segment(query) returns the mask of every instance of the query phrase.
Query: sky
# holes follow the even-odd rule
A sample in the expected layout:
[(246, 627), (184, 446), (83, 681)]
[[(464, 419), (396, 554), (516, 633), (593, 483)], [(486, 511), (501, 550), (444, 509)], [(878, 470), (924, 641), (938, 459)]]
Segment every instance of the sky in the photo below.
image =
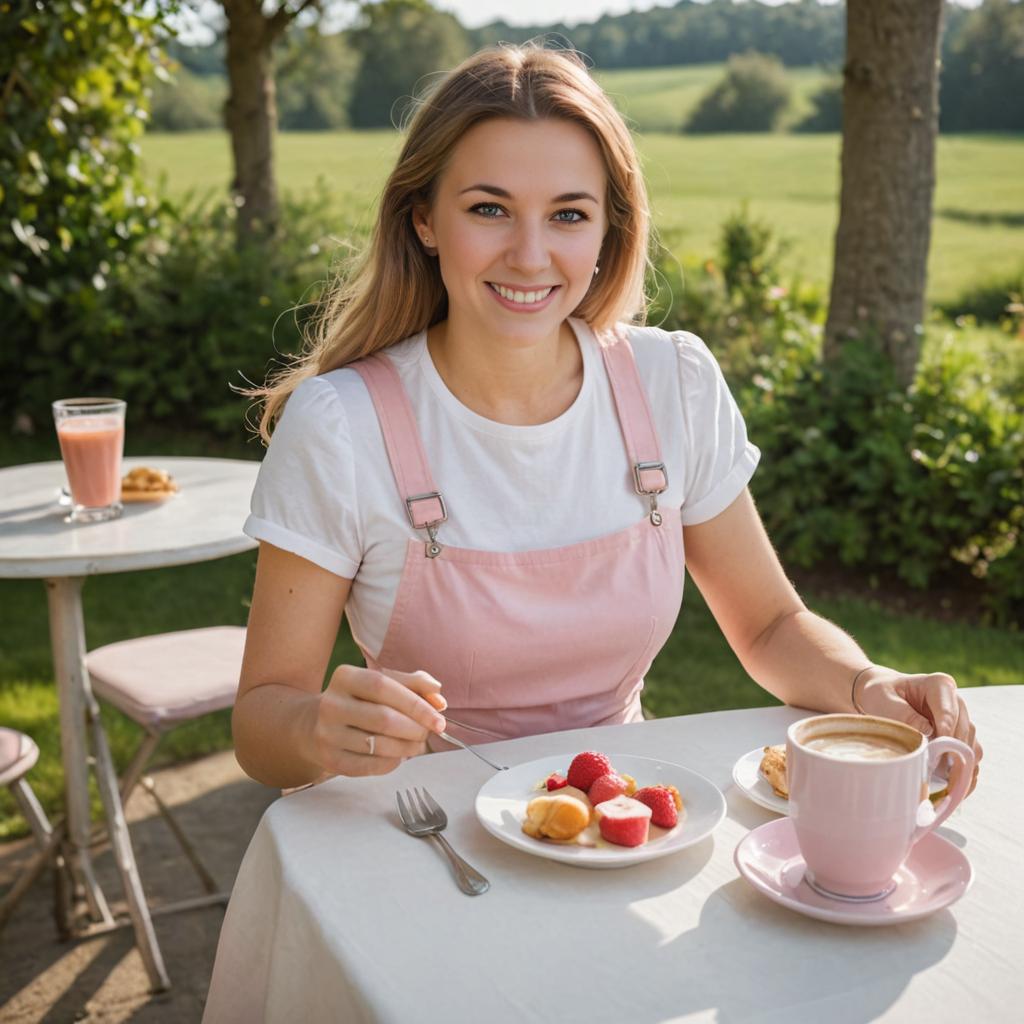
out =
[[(468, 27), (476, 27), (501, 19), (511, 25), (545, 25), (559, 22), (570, 24), (595, 21), (604, 14), (619, 14), (634, 10), (646, 10), (656, 7), (674, 6), (675, 0), (515, 0), (511, 3), (507, 0), (434, 0), (435, 6), (455, 14), (461, 23)], [(188, 11), (180, 21), (182, 41), (192, 45), (210, 43), (213, 38), (212, 32), (203, 25), (203, 19)], [(200, 0), (207, 18), (215, 19), (222, 8), (216, 0)], [(341, 4), (341, 16), (328, 30), (343, 28), (355, 4)], [(962, 6), (977, 6), (982, 0), (955, 0)], [(787, 0), (760, 0), (765, 3), (778, 4)], [(822, 0), (833, 4), (839, 0)]]

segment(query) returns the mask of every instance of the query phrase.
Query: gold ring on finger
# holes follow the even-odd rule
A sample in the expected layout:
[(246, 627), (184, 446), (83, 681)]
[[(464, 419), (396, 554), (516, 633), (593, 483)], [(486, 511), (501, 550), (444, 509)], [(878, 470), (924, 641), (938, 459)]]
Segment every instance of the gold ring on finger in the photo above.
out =
[(372, 734), (366, 736), (366, 740), (369, 751), (370, 756), (375, 756), (375, 746), (376, 736)]

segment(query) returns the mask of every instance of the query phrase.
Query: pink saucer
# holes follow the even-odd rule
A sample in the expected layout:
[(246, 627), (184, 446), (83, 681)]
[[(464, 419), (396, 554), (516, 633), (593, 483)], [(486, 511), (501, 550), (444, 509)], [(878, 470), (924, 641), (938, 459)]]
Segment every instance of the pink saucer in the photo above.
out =
[(913, 847), (909, 856), (895, 876), (896, 887), (888, 896), (876, 902), (859, 904), (830, 899), (814, 891), (803, 879), (805, 866), (799, 850), (792, 821), (787, 817), (771, 821), (749, 832), (736, 847), (734, 861), (741, 874), (756, 888), (773, 901), (805, 915), (834, 923), (860, 926), (898, 924), (924, 917), (953, 903), (967, 892), (973, 881), (973, 870), (966, 856), (953, 843), (933, 833), (927, 835)]

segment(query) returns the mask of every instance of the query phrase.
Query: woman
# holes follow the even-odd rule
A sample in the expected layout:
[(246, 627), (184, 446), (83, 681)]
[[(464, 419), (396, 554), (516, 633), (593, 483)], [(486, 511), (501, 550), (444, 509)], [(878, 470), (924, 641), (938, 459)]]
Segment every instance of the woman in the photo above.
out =
[[(713, 358), (699, 338), (628, 325), (642, 318), (649, 216), (645, 189), (632, 139), (617, 112), (574, 55), (527, 46), (484, 50), (450, 73), (418, 110), (382, 197), (375, 230), (361, 268), (337, 288), (307, 355), (264, 388), (263, 437), (276, 424), (245, 528), (261, 549), (234, 726), (237, 757), (249, 775), (272, 786), (295, 787), (327, 776), (388, 773), (446, 729), (468, 742), (639, 719), (643, 675), (674, 626), (682, 595), (685, 564), (745, 668), (757, 682), (786, 703), (812, 709), (880, 714), (975, 744), (974, 727), (949, 675), (907, 675), (871, 662), (848, 635), (806, 609), (779, 565), (746, 487), (759, 457)], [(321, 687), (343, 612), (368, 666), (337, 665)]]

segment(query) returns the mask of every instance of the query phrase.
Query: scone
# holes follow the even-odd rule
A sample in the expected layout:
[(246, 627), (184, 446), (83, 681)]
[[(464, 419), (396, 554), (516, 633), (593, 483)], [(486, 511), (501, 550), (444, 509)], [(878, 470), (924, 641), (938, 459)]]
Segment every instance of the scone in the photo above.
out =
[(122, 479), (121, 498), (122, 502), (139, 502), (163, 500), (178, 492), (178, 486), (169, 473), (163, 470), (143, 466), (132, 469)]
[(759, 770), (762, 775), (771, 785), (776, 795), (784, 799), (788, 799), (788, 789), (786, 775), (786, 744), (764, 747), (764, 755), (759, 766)]
[(574, 796), (557, 792), (551, 795), (535, 797), (527, 806), (526, 817), (522, 824), (522, 832), (534, 838), (545, 838), (560, 842), (573, 842), (589, 823), (591, 813), (590, 806)]

